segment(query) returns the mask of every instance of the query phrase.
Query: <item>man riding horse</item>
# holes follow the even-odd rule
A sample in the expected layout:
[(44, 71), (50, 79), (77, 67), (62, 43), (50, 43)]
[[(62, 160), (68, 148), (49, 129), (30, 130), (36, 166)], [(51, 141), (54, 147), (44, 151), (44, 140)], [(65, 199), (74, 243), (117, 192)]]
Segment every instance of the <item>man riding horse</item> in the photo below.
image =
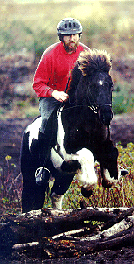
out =
[[(46, 49), (43, 54), (34, 76), (33, 88), (39, 98), (39, 108), (42, 119), (42, 123), (40, 128), (38, 140), (39, 142), (39, 155), (42, 162), (41, 166), (43, 166), (44, 161), (47, 154), (47, 143), (48, 139), (46, 134), (45, 136), (45, 129), (49, 118), (53, 111), (60, 106), (61, 103), (67, 101), (69, 96), (65, 91), (66, 86), (70, 73), (73, 68), (78, 57), (81, 51), (88, 49), (85, 45), (79, 42), (82, 32), (82, 28), (81, 23), (77, 20), (73, 18), (65, 18), (58, 23), (57, 29), (57, 33), (59, 37), (60, 42), (55, 43)], [(44, 149), (44, 143), (46, 140), (46, 149)]]
[[(54, 177), (54, 183), (50, 193), (53, 208), (61, 209), (63, 197), (70, 185), (74, 175), (77, 175), (79, 181), (82, 182), (81, 193), (87, 197), (91, 195), (93, 186), (97, 185), (97, 178), (94, 168), (94, 161), (96, 160), (100, 163), (100, 167), (103, 187), (107, 188), (111, 187), (113, 183), (113, 179), (119, 180), (117, 159), (118, 157), (118, 151), (110, 139), (109, 125), (112, 118), (112, 88), (113, 84), (112, 79), (109, 73), (111, 66), (110, 56), (106, 52), (89, 49), (81, 43), (79, 41), (82, 31), (82, 27), (79, 21), (70, 17), (59, 22), (57, 29), (60, 42), (54, 44), (44, 52), (35, 74), (33, 87), (39, 98), (39, 106), (41, 117), (36, 118), (25, 130), (23, 137), (21, 152), (21, 170), (23, 177), (22, 208), (23, 212), (42, 208), (44, 203), (45, 193), (48, 188), (50, 176)], [(66, 93), (67, 88), (69, 88), (68, 92)]]

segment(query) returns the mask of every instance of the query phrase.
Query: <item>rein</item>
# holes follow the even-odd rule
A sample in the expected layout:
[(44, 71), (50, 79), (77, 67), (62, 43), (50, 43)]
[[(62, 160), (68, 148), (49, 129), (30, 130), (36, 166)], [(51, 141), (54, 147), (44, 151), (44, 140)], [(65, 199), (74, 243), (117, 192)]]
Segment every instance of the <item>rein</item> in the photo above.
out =
[(107, 125), (107, 129), (108, 133), (107, 136), (107, 140), (110, 140), (110, 129), (109, 125)]
[[(64, 109), (64, 106), (67, 104), (63, 102), (63, 104), (62, 102), (60, 106), (59, 107), (58, 112), (57, 110), (58, 113), (69, 110), (75, 108), (79, 107), (77, 108), (82, 107), (89, 108), (96, 114), (97, 114), (100, 107), (99, 108), (96, 104), (96, 106), (92, 105), (85, 106), (83, 105), (79, 105), (69, 106), (68, 108)], [(113, 106), (110, 104), (104, 104), (104, 106)]]

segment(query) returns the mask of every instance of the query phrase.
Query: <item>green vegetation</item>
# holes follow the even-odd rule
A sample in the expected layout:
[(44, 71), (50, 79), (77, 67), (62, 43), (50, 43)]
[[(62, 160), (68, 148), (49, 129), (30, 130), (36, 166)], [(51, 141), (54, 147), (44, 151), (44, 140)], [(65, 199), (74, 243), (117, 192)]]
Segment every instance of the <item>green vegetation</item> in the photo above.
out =
[(132, 90), (131, 92), (131, 84), (127, 83), (128, 82), (123, 82), (123, 84), (119, 83), (116, 83), (114, 87), (113, 96), (113, 110), (114, 114), (120, 114), (133, 111), (134, 105), (134, 94)]
[(133, 54), (134, 35), (133, 14), (134, 1), (87, 1), (73, 1), (69, 0), (62, 3), (48, 1), (43, 4), (22, 4), (24, 5), (14, 4), (10, 5), (2, 3), (0, 14), (1, 18), (0, 41), (0, 49), (2, 53), (20, 49), (25, 47), (30, 50), (34, 48), (35, 52), (41, 55), (43, 50), (57, 40), (58, 40), (56, 32), (57, 23), (64, 17), (70, 17), (68, 16), (77, 17), (82, 22), (83, 28), (83, 42), (93, 48), (106, 49), (110, 52), (112, 56), (127, 56)]
[(6, 212), (6, 213), (10, 212), (12, 213), (16, 212), (20, 212), (21, 208), (21, 203), (22, 185), (22, 178), (21, 174), (20, 174), (15, 177), (15, 171), (16, 165), (12, 163), (12, 157), (8, 155), (5, 158), (5, 166), (1, 167), (0, 165), (0, 201), (1, 199), (0, 208), (0, 212), (1, 214)]

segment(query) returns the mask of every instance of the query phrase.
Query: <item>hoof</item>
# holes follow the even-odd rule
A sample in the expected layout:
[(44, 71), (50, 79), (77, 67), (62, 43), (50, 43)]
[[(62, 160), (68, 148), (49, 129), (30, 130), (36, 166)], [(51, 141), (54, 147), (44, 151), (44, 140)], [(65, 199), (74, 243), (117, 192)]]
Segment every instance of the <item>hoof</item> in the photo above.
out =
[(89, 197), (93, 194), (93, 190), (91, 188), (87, 188), (81, 187), (81, 193), (84, 197), (88, 198)]
[(114, 183), (107, 180), (104, 180), (103, 178), (102, 183), (102, 187), (105, 188), (111, 188), (114, 184)]
[(52, 193), (51, 197), (52, 207), (54, 209), (62, 210), (62, 201), (64, 197), (64, 195), (57, 195), (56, 193)]
[(121, 169), (121, 176), (126, 176), (124, 175), (129, 174), (128, 170), (124, 169)]
[(81, 169), (81, 167), (80, 163), (76, 160), (70, 160), (68, 161), (64, 161), (61, 166), (61, 170), (64, 172), (69, 173), (77, 173), (75, 172), (79, 169)]
[(82, 209), (86, 209), (87, 207), (86, 203), (85, 203), (84, 199), (80, 201), (80, 208)]

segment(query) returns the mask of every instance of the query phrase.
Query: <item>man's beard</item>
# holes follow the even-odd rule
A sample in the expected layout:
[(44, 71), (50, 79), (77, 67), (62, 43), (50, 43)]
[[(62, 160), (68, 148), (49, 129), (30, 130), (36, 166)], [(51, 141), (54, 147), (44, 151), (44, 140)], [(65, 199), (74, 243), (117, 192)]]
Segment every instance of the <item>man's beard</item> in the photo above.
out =
[[(71, 41), (71, 42), (67, 44), (64, 42), (63, 41), (65, 49), (68, 53), (71, 52), (75, 52), (79, 44), (79, 40), (76, 42)], [(72, 43), (74, 43), (74, 45), (69, 45)]]

